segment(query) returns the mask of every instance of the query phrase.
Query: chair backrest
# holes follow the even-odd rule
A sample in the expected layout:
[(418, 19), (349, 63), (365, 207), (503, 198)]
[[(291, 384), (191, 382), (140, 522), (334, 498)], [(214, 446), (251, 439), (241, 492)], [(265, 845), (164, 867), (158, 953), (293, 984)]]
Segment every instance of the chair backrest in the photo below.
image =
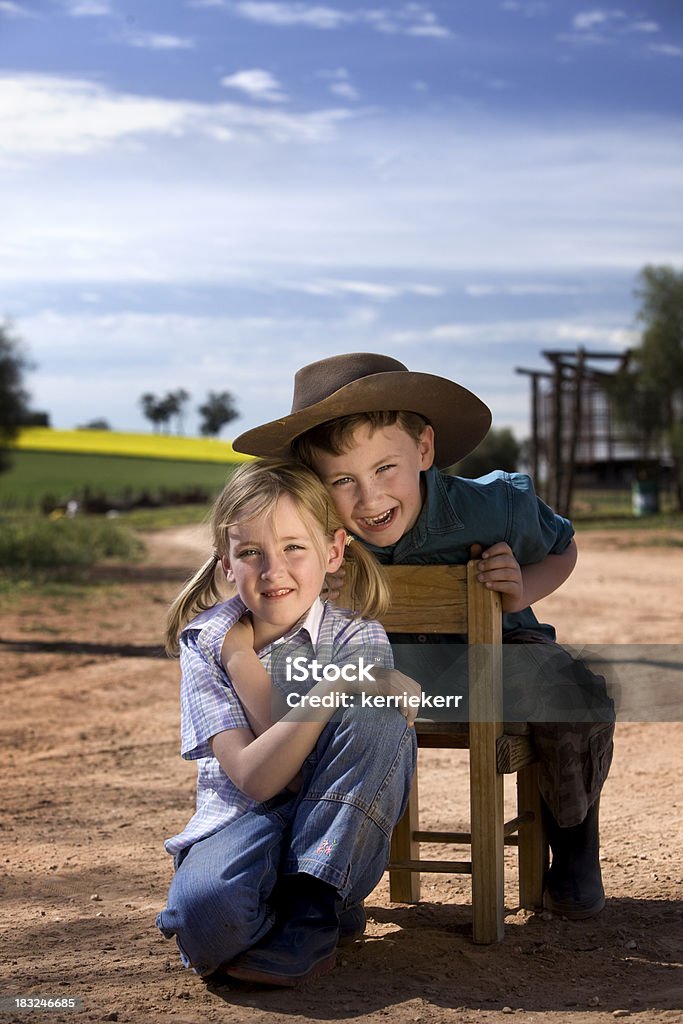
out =
[[(482, 585), (477, 579), (477, 563), (471, 560), (467, 566), (449, 565), (396, 565), (384, 566), (390, 582), (392, 597), (391, 607), (381, 620), (388, 633), (443, 634), (459, 634), (467, 636), (469, 648), (469, 672), (470, 688), (469, 705), (471, 722), (497, 722), (502, 718), (502, 617), (500, 596)], [(347, 580), (338, 601), (341, 607), (348, 606), (348, 589), (354, 568), (352, 563), (346, 563)]]
[[(392, 597), (391, 607), (381, 620), (388, 633), (399, 632), (454, 634), (467, 635), (469, 643), (501, 643), (501, 609), (499, 595), (481, 585), (477, 579), (476, 563), (470, 562), (467, 566), (455, 565), (391, 565), (383, 567), (389, 579)], [(338, 601), (341, 607), (348, 606), (349, 585), (354, 571), (353, 563), (346, 562), (345, 568), (347, 573), (346, 582)]]

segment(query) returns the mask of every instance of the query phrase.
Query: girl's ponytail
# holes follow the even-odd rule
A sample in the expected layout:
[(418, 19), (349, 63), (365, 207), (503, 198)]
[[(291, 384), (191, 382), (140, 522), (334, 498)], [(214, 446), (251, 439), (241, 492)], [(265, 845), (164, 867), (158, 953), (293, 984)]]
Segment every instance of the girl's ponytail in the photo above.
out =
[(368, 618), (380, 618), (389, 608), (391, 601), (390, 587), (384, 572), (374, 556), (364, 545), (349, 538), (347, 541), (346, 556), (350, 563), (350, 596), (353, 610), (362, 616)]
[(170, 656), (177, 657), (179, 652), (178, 638), (182, 629), (198, 612), (209, 608), (224, 599), (216, 583), (215, 570), (220, 561), (219, 553), (215, 551), (212, 555), (188, 582), (175, 599), (168, 611), (165, 636), (165, 649)]

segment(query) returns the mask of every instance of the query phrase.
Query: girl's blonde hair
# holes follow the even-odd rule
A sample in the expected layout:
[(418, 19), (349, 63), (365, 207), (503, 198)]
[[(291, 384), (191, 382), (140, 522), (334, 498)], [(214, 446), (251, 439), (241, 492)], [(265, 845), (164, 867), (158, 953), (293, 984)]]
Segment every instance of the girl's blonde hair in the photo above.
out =
[[(283, 460), (265, 459), (244, 464), (232, 475), (212, 508), (210, 520), (214, 549), (213, 553), (179, 593), (168, 612), (166, 631), (166, 651), (173, 656), (177, 656), (179, 635), (183, 628), (198, 612), (212, 607), (224, 599), (216, 580), (216, 569), (223, 557), (229, 554), (229, 530), (238, 524), (265, 514), (272, 515), (279, 499), (286, 495), (292, 498), (302, 518), (318, 525), (326, 541), (331, 540), (335, 532), (344, 526), (322, 483), (315, 473), (302, 464)], [(351, 602), (356, 614), (371, 618), (380, 617), (387, 609), (390, 602), (389, 586), (384, 573), (372, 554), (358, 541), (346, 547), (346, 557), (353, 561), (355, 569), (351, 574)]]

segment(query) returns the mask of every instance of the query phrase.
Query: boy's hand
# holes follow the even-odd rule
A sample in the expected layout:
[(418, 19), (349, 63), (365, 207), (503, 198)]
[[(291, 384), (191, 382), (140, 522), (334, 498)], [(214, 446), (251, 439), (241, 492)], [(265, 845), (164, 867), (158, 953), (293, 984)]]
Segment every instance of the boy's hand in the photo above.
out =
[(509, 545), (504, 542), (498, 542), (485, 550), (478, 544), (471, 545), (470, 557), (478, 561), (478, 580), (490, 589), (502, 594), (502, 607), (504, 612), (515, 612), (524, 609), (528, 603), (524, 598), (524, 587), (522, 570)]
[(252, 622), (247, 612), (243, 617), (230, 628), (226, 634), (221, 649), (221, 661), (226, 668), (231, 657), (236, 654), (247, 650), (253, 653), (254, 647), (254, 632)]
[(335, 573), (329, 573), (326, 575), (322, 590), (320, 595), (322, 600), (336, 600), (339, 596), (345, 580), (345, 571), (342, 565)]
[(397, 706), (406, 720), (408, 727), (412, 728), (420, 706), (410, 706), (408, 702), (410, 698), (420, 698), (422, 693), (421, 687), (415, 680), (396, 669), (391, 669), (376, 667), (371, 670), (377, 687), (377, 693), (385, 696), (394, 695), (405, 699)]

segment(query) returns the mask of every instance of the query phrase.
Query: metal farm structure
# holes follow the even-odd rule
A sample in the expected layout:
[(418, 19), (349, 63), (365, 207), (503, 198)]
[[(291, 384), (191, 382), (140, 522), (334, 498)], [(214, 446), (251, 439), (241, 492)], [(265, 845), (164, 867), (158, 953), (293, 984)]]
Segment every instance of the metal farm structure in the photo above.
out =
[(531, 391), (531, 436), (529, 457), (530, 471), (544, 500), (558, 511), (569, 515), (574, 487), (627, 487), (639, 473), (658, 467), (661, 459), (648, 457), (626, 426), (617, 421), (611, 408), (607, 389), (610, 379), (628, 363), (630, 352), (594, 352), (580, 348), (576, 350), (549, 350), (541, 352), (550, 365), (544, 370), (517, 368), (516, 372), (529, 376)]

